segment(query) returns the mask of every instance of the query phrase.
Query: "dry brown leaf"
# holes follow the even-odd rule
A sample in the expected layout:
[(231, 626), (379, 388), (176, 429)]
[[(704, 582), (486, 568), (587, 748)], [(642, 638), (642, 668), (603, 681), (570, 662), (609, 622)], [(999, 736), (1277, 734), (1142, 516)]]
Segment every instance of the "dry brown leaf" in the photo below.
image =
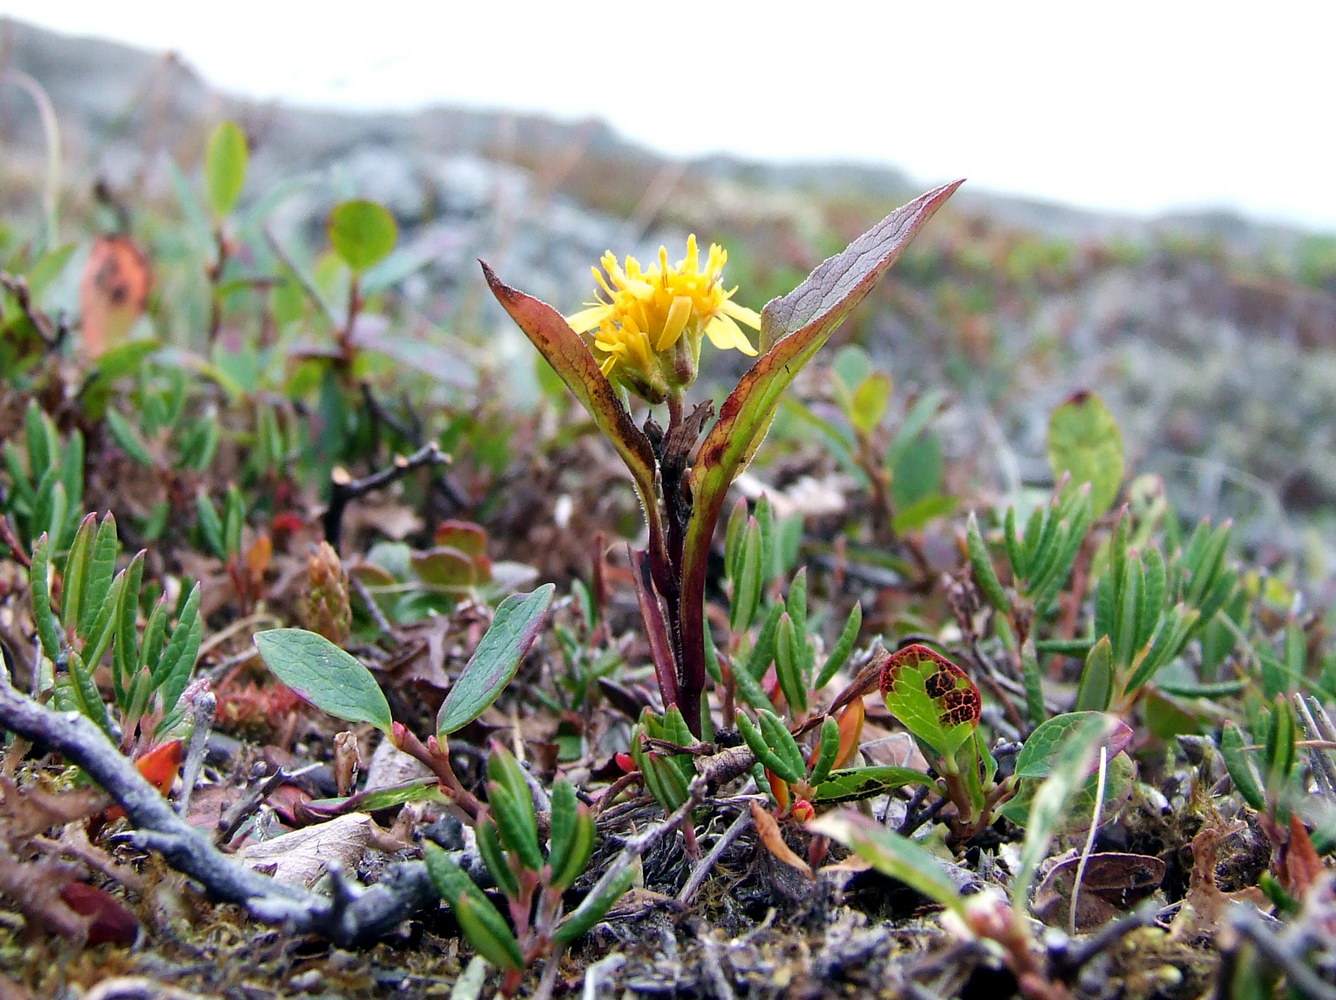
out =
[[(1124, 912), (1158, 888), (1164, 877), (1166, 864), (1158, 858), (1139, 854), (1103, 853), (1089, 856), (1082, 876), (1075, 927), (1078, 931), (1085, 932), (1100, 926)], [(1034, 912), (1049, 926), (1068, 927), (1070, 906), (1081, 858), (1073, 853), (1070, 857), (1060, 859), (1048, 872), (1034, 895)]]
[(1290, 838), (1281, 863), (1280, 870), (1282, 884), (1289, 893), (1297, 898), (1304, 898), (1312, 887), (1326, 870), (1302, 821), (1296, 816), (1291, 816)]
[(345, 871), (355, 869), (365, 853), (383, 844), (383, 833), (367, 813), (351, 813), (320, 824), (282, 835), (273, 839), (247, 845), (239, 853), (240, 859), (251, 868), (269, 874), (277, 881), (312, 887), (328, 872), (331, 864), (336, 863)]
[(151, 271), (146, 257), (129, 237), (118, 235), (100, 236), (95, 242), (84, 271), (80, 291), (84, 348), (89, 359), (95, 359), (124, 340), (134, 323), (144, 311), (151, 283)]
[(777, 821), (761, 804), (753, 800), (750, 805), (755, 826), (762, 843), (773, 856), (783, 863), (798, 870), (810, 880), (815, 880), (815, 875), (809, 865), (790, 848), (784, 840)]

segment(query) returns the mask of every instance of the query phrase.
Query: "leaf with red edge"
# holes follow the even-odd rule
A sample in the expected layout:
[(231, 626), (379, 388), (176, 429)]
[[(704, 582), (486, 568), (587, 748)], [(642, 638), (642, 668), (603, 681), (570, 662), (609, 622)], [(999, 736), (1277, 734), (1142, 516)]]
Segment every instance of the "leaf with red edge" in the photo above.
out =
[(926, 646), (913, 644), (889, 656), (881, 671), (879, 687), (887, 707), (913, 735), (945, 758), (951, 758), (978, 726), (981, 712), (981, 697), (978, 688), (959, 666)]
[[(603, 435), (616, 449), (633, 477), (649, 522), (651, 544), (659, 548), (663, 539), (656, 484), (656, 460), (649, 438), (636, 426), (616, 390), (601, 370), (588, 346), (552, 306), (503, 283), (485, 262), (479, 261), (493, 295), (588, 411)], [(666, 554), (660, 548), (655, 558)]]
[(473, 557), (485, 557), (487, 552), (488, 537), (485, 529), (478, 524), (453, 519), (440, 522), (434, 533), (434, 541), (436, 545), (450, 547)]
[[(682, 649), (689, 662), (704, 659), (704, 588), (710, 543), (728, 488), (750, 461), (768, 429), (785, 390), (812, 356), (824, 345), (841, 321), (894, 263), (913, 238), (963, 181), (956, 181), (929, 192), (899, 208), (854, 240), (845, 250), (821, 263), (795, 290), (768, 303), (761, 314), (760, 356), (724, 402), (719, 416), (699, 448), (689, 478), (693, 508), (684, 543), (682, 577)], [(688, 701), (693, 693), (683, 692)]]

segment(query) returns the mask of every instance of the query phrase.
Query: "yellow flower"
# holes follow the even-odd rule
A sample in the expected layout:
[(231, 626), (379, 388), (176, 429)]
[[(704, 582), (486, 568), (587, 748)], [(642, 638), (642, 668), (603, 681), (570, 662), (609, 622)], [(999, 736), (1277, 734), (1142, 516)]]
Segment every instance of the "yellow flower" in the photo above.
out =
[(635, 258), (627, 256), (624, 268), (610, 251), (600, 260), (606, 276), (596, 267), (591, 270), (600, 287), (597, 301), (566, 319), (577, 333), (590, 334), (603, 374), (618, 377), (652, 402), (663, 398), (669, 386), (683, 386), (694, 380), (703, 334), (719, 349), (736, 349), (749, 356), (757, 353), (738, 323), (760, 329), (759, 314), (732, 301), (736, 289), (724, 290), (721, 273), (728, 254), (719, 246), (711, 245), (705, 267), (701, 267), (695, 235), (688, 238), (686, 258), (670, 266), (665, 248), (660, 248), (658, 263), (644, 270)]

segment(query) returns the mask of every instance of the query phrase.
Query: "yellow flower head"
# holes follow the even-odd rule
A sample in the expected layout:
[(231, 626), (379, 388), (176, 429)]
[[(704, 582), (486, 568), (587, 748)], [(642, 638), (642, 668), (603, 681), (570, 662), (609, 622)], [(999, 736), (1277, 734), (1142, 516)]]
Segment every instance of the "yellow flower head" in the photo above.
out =
[(597, 301), (567, 319), (577, 333), (590, 334), (603, 374), (619, 378), (653, 402), (663, 398), (669, 386), (683, 386), (694, 380), (703, 333), (719, 349), (736, 349), (749, 356), (757, 353), (738, 323), (760, 329), (760, 315), (731, 301), (736, 289), (724, 290), (721, 273), (728, 254), (717, 245), (711, 245), (705, 267), (701, 267), (695, 235), (688, 238), (686, 258), (670, 266), (665, 247), (660, 249), (658, 263), (644, 270), (635, 258), (627, 256), (624, 268), (610, 251), (600, 260), (607, 277), (596, 267), (591, 270), (600, 287)]

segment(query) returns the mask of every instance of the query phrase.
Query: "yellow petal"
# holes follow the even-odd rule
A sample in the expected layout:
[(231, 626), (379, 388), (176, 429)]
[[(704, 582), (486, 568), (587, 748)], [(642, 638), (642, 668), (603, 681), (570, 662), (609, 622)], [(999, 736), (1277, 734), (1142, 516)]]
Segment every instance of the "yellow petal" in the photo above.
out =
[(566, 322), (578, 333), (583, 333), (598, 327), (604, 319), (610, 317), (613, 308), (605, 305), (596, 305), (566, 317)]
[(690, 298), (686, 296), (676, 296), (673, 300), (666, 317), (663, 329), (658, 339), (656, 350), (662, 351), (673, 345), (678, 340), (690, 317), (692, 310), (692, 303)]
[(706, 326), (706, 332), (713, 344), (720, 349), (726, 349), (735, 348), (745, 355), (754, 356), (758, 353), (734, 321), (728, 315), (720, 314), (712, 319)]
[(759, 331), (761, 323), (760, 315), (753, 310), (735, 303), (730, 299), (726, 299), (720, 307), (723, 312), (734, 319)]

